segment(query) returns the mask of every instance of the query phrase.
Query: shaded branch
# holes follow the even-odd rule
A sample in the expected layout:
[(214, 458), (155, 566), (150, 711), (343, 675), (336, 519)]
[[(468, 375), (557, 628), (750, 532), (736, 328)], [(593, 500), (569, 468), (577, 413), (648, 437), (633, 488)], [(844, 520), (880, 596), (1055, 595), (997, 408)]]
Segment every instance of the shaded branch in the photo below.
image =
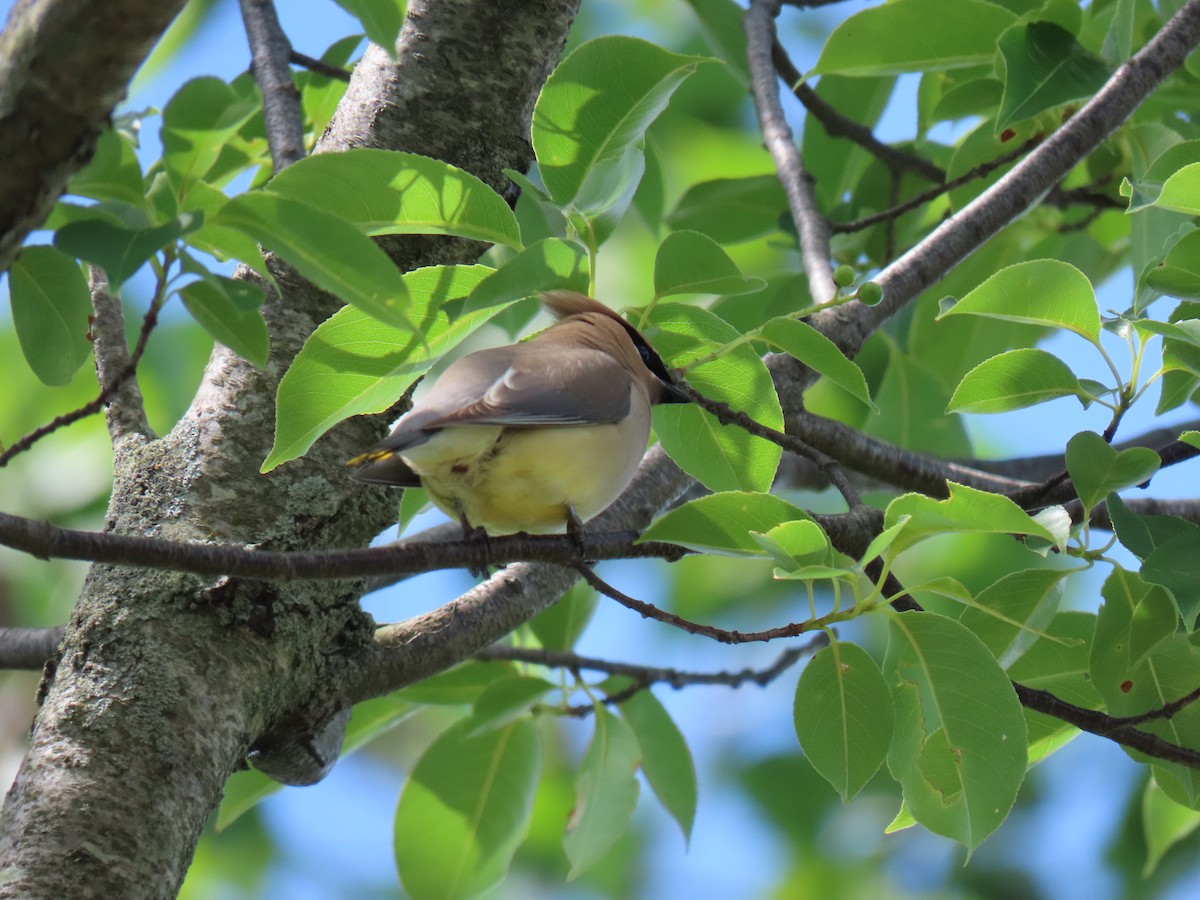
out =
[(20, 628), (14, 627), (0, 628), (0, 670), (30, 670), (41, 671), (48, 660), (55, 658), (65, 630), (62, 626), (39, 628)]
[(292, 79), (289, 64), (292, 57), (291, 45), (281, 26), (272, 0), (240, 0), (240, 6), (251, 51), (253, 75), (262, 92), (266, 134), (276, 174), (305, 156), (303, 137), (303, 121), (299, 93)]
[(810, 178), (805, 171), (790, 128), (787, 123), (780, 100), (772, 54), (775, 37), (775, 19), (780, 9), (779, 0), (751, 0), (743, 19), (747, 40), (747, 57), (751, 78), (751, 87), (765, 145), (774, 160), (777, 175), (785, 190), (791, 214), (797, 229), (802, 259), (812, 300), (818, 304), (827, 303), (836, 296), (837, 290), (832, 278), (828, 226), (818, 209)]
[(136, 567), (276, 581), (349, 578), (429, 571), (446, 568), (483, 568), (523, 560), (534, 560), (569, 565), (579, 558), (580, 539), (586, 559), (634, 558), (659, 558), (676, 560), (689, 552), (685, 547), (657, 542), (636, 543), (636, 532), (602, 533), (585, 532), (580, 538), (564, 535), (513, 535), (474, 540), (314, 552), (269, 551), (231, 545), (192, 543), (127, 535), (60, 528), (41, 521), (0, 513), (0, 543), (43, 559), (54, 557)]
[(127, 436), (137, 435), (151, 438), (152, 434), (145, 412), (143, 400), (136, 376), (136, 361), (130, 359), (120, 298), (111, 294), (106, 273), (100, 267), (88, 265), (89, 286), (94, 312), (91, 328), (97, 378), (102, 390), (101, 397), (107, 402), (106, 423), (114, 446)]

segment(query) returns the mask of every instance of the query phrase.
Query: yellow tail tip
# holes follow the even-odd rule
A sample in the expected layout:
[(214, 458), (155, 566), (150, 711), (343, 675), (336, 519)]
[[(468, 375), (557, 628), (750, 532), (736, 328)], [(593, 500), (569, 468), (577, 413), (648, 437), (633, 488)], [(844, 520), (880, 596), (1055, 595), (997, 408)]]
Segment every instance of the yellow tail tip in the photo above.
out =
[(384, 449), (377, 449), (359, 455), (347, 460), (345, 464), (349, 466), (359, 465), (368, 462), (372, 462), (393, 457), (395, 455), (392, 451)]

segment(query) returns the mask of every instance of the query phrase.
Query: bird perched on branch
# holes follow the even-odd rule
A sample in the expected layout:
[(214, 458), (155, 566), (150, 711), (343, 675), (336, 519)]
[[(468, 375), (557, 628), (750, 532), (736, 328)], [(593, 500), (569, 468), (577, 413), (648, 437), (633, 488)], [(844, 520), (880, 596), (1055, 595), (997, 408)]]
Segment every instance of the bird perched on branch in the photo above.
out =
[(582, 524), (609, 506), (632, 479), (649, 439), (652, 405), (688, 400), (651, 345), (625, 320), (590, 297), (562, 289), (541, 294), (541, 301), (560, 321), (525, 342), (473, 352), (451, 364), (378, 447), (349, 461), (357, 467), (352, 475), (361, 481), (400, 486), (423, 486), (439, 509), (459, 519), (465, 529), (482, 528), (491, 533), (579, 531)]

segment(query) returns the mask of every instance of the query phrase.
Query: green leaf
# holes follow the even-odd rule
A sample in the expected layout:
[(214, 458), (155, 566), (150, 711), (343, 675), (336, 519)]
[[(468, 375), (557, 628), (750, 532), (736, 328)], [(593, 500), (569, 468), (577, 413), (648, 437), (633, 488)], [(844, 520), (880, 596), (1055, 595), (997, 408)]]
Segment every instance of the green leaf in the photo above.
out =
[(247, 311), (241, 304), (245, 302), (241, 298), (247, 288), (256, 293), (259, 305), (263, 298), (262, 290), (254, 284), (211, 275), (186, 286), (179, 291), (181, 299), (188, 311), (212, 337), (260, 368), (266, 365), (269, 349), (269, 338), (266, 324), (256, 305)]
[(464, 315), (451, 323), (440, 307), (448, 300), (464, 297), (493, 270), (484, 266), (437, 266), (414, 270), (402, 277), (412, 304), (408, 312), (415, 327), (398, 330), (353, 307), (344, 308), (322, 323), (309, 337), (280, 382), (277, 396), (275, 442), (261, 470), (265, 472), (280, 464), (303, 455), (322, 434), (351, 415), (381, 412), (389, 407), (443, 355), (453, 349), (480, 324), (503, 307), (472, 315)]
[(1107, 499), (1107, 508), (1117, 536), (1121, 543), (1143, 562), (1160, 546), (1183, 532), (1195, 530), (1197, 526), (1181, 518), (1162, 515), (1136, 515), (1129, 511), (1119, 496), (1114, 494)]
[(687, 0), (699, 19), (705, 38), (714, 49), (718, 50), (722, 59), (734, 72), (742, 84), (748, 84), (750, 78), (747, 61), (745, 32), (742, 26), (743, 9), (731, 0)]
[(75, 222), (63, 226), (55, 235), (55, 245), (67, 253), (90, 262), (104, 269), (112, 289), (117, 289), (160, 249), (176, 241), (185, 232), (200, 226), (202, 216), (185, 213), (176, 220), (157, 227), (136, 229), (121, 227), (99, 218)]
[[(1087, 709), (1098, 709), (1103, 703), (1091, 679), (1090, 656), (1096, 622), (1095, 613), (1066, 612), (1057, 614), (1046, 628), (1044, 636), (1038, 638), (1026, 652), (1007, 669), (1012, 680), (1030, 687), (1048, 691), (1065, 700)], [(1079, 730), (1048, 715), (1025, 710), (1030, 730), (1030, 760), (1031, 764), (1051, 754)]]
[(654, 278), (655, 298), (682, 293), (707, 293), (725, 295), (736, 295), (760, 290), (767, 285), (761, 278), (743, 276), (737, 266), (719, 245), (709, 237), (696, 231), (677, 231), (670, 234), (659, 246), (655, 260)]
[(453, 706), (473, 704), (492, 683), (512, 676), (516, 671), (511, 664), (497, 661), (468, 661), (403, 689), (395, 694), (412, 703)]
[(573, 880), (599, 860), (626, 831), (636, 806), (639, 790), (635, 773), (641, 760), (641, 752), (636, 738), (629, 725), (609, 712), (602, 704), (595, 707), (595, 732), (584, 755), (576, 782), (576, 801), (568, 822), (563, 844), (567, 858), (571, 865), (567, 878)]
[(895, 735), (887, 758), (890, 770), (903, 788), (905, 802), (916, 819), (931, 830), (959, 841), (973, 851), (1008, 815), (1024, 776), (1027, 759), (1027, 730), (1021, 707), (1006, 675), (983, 643), (959, 623), (933, 613), (911, 612), (890, 616), (890, 635), (884, 671), (891, 685), (896, 709)]
[(890, 690), (874, 660), (856, 644), (835, 642), (817, 653), (805, 667), (798, 682), (794, 704), (794, 717), (796, 732), (805, 755), (820, 774), (834, 786), (845, 803), (854, 797), (879, 769), (886, 757), (892, 737), (894, 713)]
[(1155, 207), (1192, 215), (1200, 215), (1200, 163), (1191, 163), (1178, 170), (1166, 180), (1158, 197), (1154, 202)]
[(1147, 850), (1145, 863), (1142, 872), (1143, 878), (1148, 878), (1155, 870), (1162, 859), (1173, 846), (1194, 832), (1200, 825), (1200, 813), (1174, 802), (1152, 778), (1147, 782), (1142, 795), (1142, 828)]
[[(805, 169), (815, 182), (813, 186), (819, 208), (838, 211), (839, 216), (854, 217), (877, 211), (878, 206), (869, 210), (856, 206), (854, 216), (842, 205), (846, 198), (857, 195), (869, 170), (883, 168), (866, 149), (840, 135), (830, 134), (816, 116), (806, 116), (803, 125), (801, 151)], [(850, 77), (830, 75), (821, 77), (815, 87), (819, 99), (838, 111), (840, 115), (868, 129), (875, 128), (893, 93), (896, 81), (895, 77)], [(785, 206), (776, 208), (777, 218)], [(869, 197), (869, 190), (862, 193), (863, 199)]]
[(537, 242), (524, 249), (476, 286), (464, 302), (447, 303), (446, 310), (451, 319), (532, 296), (543, 290), (562, 288), (588, 293), (590, 282), (588, 257), (585, 249), (574, 242), (551, 237)]
[(514, 675), (497, 679), (488, 684), (476, 700), (468, 724), (468, 738), (505, 726), (522, 716), (548, 692), (555, 689), (555, 685), (541, 678), (521, 675)]
[(701, 497), (684, 504), (655, 520), (640, 538), (644, 541), (667, 541), (698, 550), (736, 555), (765, 556), (765, 552), (750, 532), (765, 533), (785, 522), (811, 519), (804, 511), (782, 499), (771, 494), (746, 492), (724, 492)]
[(697, 804), (697, 780), (694, 762), (684, 737), (659, 700), (648, 690), (642, 690), (622, 703), (619, 708), (622, 716), (631, 728), (637, 740), (642, 756), (641, 769), (656, 796), (682, 829), (685, 841), (690, 838)]
[(1120, 451), (1115, 450), (1101, 437), (1093, 432), (1085, 431), (1073, 436), (1067, 443), (1065, 462), (1078, 496), (1084, 505), (1085, 513), (1103, 501), (1109, 494), (1146, 481), (1160, 468), (1161, 460), (1157, 453), (1148, 448), (1130, 448)]
[[(650, 315), (651, 328), (642, 330), (670, 367), (689, 367), (687, 380), (699, 393), (726, 403), (761, 424), (779, 430), (783, 428), (782, 411), (769, 373), (760, 356), (744, 342), (705, 362), (697, 362), (740, 338), (739, 333), (716, 315), (698, 307), (676, 303), (660, 303)], [(691, 404), (658, 405), (654, 411), (655, 428), (661, 443), (673, 460), (712, 491), (737, 490), (766, 491), (772, 484), (781, 454), (779, 446), (735, 427), (723, 427), (714, 417)]]
[(213, 225), (236, 229), (276, 253), (314, 284), (389, 324), (402, 328), (410, 324), (406, 313), (409, 297), (399, 271), (389, 257), (372, 241), (338, 215), (268, 191), (258, 191), (239, 196), (228, 202), (214, 217)]
[(940, 315), (939, 320), (949, 316), (967, 314), (1061, 328), (1077, 333), (1094, 343), (1098, 343), (1101, 327), (1098, 305), (1092, 285), (1085, 274), (1070, 264), (1057, 260), (1043, 259), (1018, 263), (997, 272)]
[(792, 356), (833, 382), (872, 410), (876, 408), (873, 402), (862, 370), (842, 353), (835, 344), (807, 323), (786, 317), (777, 317), (763, 325), (760, 332), (762, 338), (775, 347)]
[(144, 204), (146, 191), (142, 173), (132, 141), (112, 129), (102, 132), (97, 142), (95, 152), (90, 162), (71, 179), (66, 193), (102, 201), (108, 200), (126, 203), (139, 207)]
[(831, 547), (829, 538), (815, 521), (803, 519), (785, 522), (772, 528), (766, 533), (751, 531), (750, 535), (758, 545), (770, 555), (780, 567), (786, 570), (793, 570), (813, 564), (823, 564), (831, 559)]
[(1178, 435), (1178, 440), (1200, 450), (1200, 431), (1192, 430), (1186, 430)]
[(194, 183), (199, 181), (212, 169), (225, 145), (261, 106), (261, 98), (240, 98), (231, 86), (215, 77), (202, 77), (186, 82), (167, 104), (163, 111), (161, 137), (163, 148), (162, 161), (179, 198), (185, 198)]
[(76, 260), (50, 246), (26, 246), (9, 269), (9, 289), (14, 327), (23, 353), (35, 375), (47, 385), (59, 386), (68, 383), (89, 356), (91, 349), (89, 320), (92, 308), (88, 284)]
[(394, 846), (401, 883), (413, 899), (473, 897), (493, 887), (505, 877), (513, 855), (528, 829), (541, 762), (540, 742), (533, 721), (523, 719), (473, 737), (467, 735), (470, 719), (455, 724), (435, 740), (418, 761), (401, 795), (395, 819)]
[(1175, 633), (1179, 616), (1171, 597), (1163, 587), (1146, 582), (1138, 573), (1115, 567), (1100, 589), (1105, 602), (1099, 609), (1090, 662), (1091, 678), (1112, 715), (1122, 715), (1147, 708), (1133, 710), (1127, 699), (1134, 687), (1140, 687), (1145, 675), (1145, 658), (1155, 647)]
[(1003, 533), (1032, 535), (1054, 542), (1050, 532), (1006, 497), (947, 481), (950, 494), (948, 499), (938, 500), (916, 493), (905, 494), (890, 502), (885, 513), (885, 528), (895, 525), (905, 516), (909, 517), (895, 543), (898, 552), (924, 539), (946, 533)]
[(1185, 234), (1171, 246), (1162, 262), (1145, 272), (1144, 280), (1147, 285), (1160, 293), (1179, 298), (1200, 299), (1200, 230), (1194, 230)]
[(1091, 98), (1108, 79), (1110, 70), (1107, 64), (1078, 43), (1072, 33), (1059, 25), (1043, 21), (1035, 21), (1009, 28), (1000, 38), (998, 44), (1004, 71), (1004, 94), (995, 125), (997, 135), (1014, 122), (1030, 118), (1042, 112), (1071, 102)]
[(542, 179), (550, 196), (561, 205), (568, 205), (579, 195), (589, 177), (597, 178), (593, 173), (619, 164), (631, 147), (639, 147), (648, 126), (665, 107), (674, 91), (706, 58), (672, 53), (643, 40), (620, 36), (606, 36), (586, 42), (564, 59), (549, 76), (535, 105), (532, 127), (532, 141)]
[(1044, 568), (1010, 572), (980, 591), (958, 620), (976, 635), (1006, 670), (1043, 635), (1039, 634), (1055, 616), (1061, 596), (1060, 583), (1071, 571)]
[(982, 0), (956, 0), (952, 4), (939, 0), (897, 0), (852, 15), (838, 26), (827, 40), (812, 74), (879, 75), (957, 68), (992, 62), (996, 54), (996, 45), (1001, 33), (1016, 22), (1016, 16), (1001, 7)]
[(358, 147), (341, 152), (317, 154), (298, 161), (272, 179), (269, 191), (327, 210), (333, 210), (367, 234), (443, 234), (520, 247), (520, 235), (515, 215), (505, 200), (478, 177), (442, 161), (412, 153)]
[(787, 212), (787, 199), (782, 187), (774, 174), (741, 178), (706, 181), (689, 187), (666, 218), (667, 225), (673, 229), (700, 231), (722, 244), (739, 243), (779, 233), (781, 217)]
[(1193, 622), (1200, 611), (1200, 529), (1192, 528), (1170, 538), (1146, 557), (1141, 570), (1141, 575), (1146, 581), (1164, 586), (1171, 591), (1185, 621)]
[(558, 601), (545, 609), (529, 621), (529, 627), (543, 648), (553, 651), (566, 651), (571, 649), (591, 619), (599, 600), (599, 595), (587, 584), (579, 581)]
[(397, 39), (403, 23), (407, 4), (405, 0), (335, 0), (335, 2), (360, 22), (368, 39), (383, 48), (394, 58)]
[(999, 413), (1027, 407), (1064, 396), (1082, 397), (1083, 390), (1078, 380), (1064, 362), (1046, 351), (1035, 348), (1023, 348), (1005, 352), (986, 360), (964, 375), (949, 402), (946, 412)]

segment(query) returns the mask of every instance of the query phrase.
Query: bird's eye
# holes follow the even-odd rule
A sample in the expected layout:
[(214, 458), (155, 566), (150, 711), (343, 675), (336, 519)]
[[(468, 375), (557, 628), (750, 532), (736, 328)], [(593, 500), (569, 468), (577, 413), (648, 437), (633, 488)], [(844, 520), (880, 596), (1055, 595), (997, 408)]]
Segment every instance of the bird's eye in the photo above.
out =
[(636, 342), (637, 349), (641, 358), (648, 368), (652, 368), (654, 363), (654, 355), (650, 348), (643, 342)]

